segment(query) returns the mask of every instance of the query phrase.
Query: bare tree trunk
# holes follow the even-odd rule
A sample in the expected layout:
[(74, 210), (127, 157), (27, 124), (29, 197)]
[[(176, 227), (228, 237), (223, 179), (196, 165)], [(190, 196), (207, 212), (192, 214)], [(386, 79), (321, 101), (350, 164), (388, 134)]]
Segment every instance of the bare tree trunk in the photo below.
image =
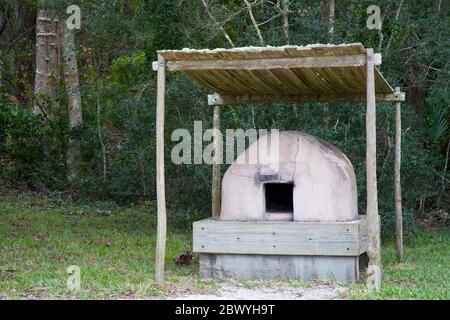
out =
[(58, 35), (59, 21), (51, 11), (39, 8), (36, 23), (36, 56), (35, 93), (36, 99), (33, 114), (43, 114), (47, 117), (51, 114), (56, 105), (56, 100), (57, 86), (59, 75), (59, 39)]
[(281, 0), (282, 11), (283, 23), (283, 29), (285, 41), (286, 46), (287, 45), (289, 45), (289, 22), (288, 18), (289, 12), (289, 0)]
[[(333, 43), (334, 34), (335, 26), (335, 1), (333, 0), (327, 0), (326, 3), (326, 14), (324, 14), (324, 21), (327, 17), (328, 21), (328, 41), (329, 43)], [(324, 122), (327, 127), (329, 126), (330, 122), (329, 108), (328, 104), (325, 104), (324, 107)]]
[(68, 97), (68, 105), (69, 127), (70, 132), (66, 157), (67, 175), (69, 182), (71, 182), (78, 176), (79, 170), (79, 165), (80, 151), (78, 134), (77, 129), (81, 128), (83, 122), (81, 100), (79, 80), (75, 42), (75, 30), (69, 30), (65, 24), (62, 26), (62, 44), (64, 68), (64, 81), (66, 90)]
[(389, 11), (387, 9), (382, 16), (381, 19), (381, 24), (378, 30), (379, 38), (378, 52), (381, 53), (382, 51), (383, 44), (384, 40), (384, 34), (383, 36), (382, 26), (385, 19)]
[(446, 175), (449, 160), (450, 144), (450, 138), (447, 145), (446, 156), (446, 158), (444, 167), (443, 172), (441, 178), (441, 189), (437, 202), (437, 206), (440, 207), (441, 205), (441, 199), (444, 194), (446, 190), (445, 180), (445, 173)]
[(252, 5), (247, 1), (249, 0), (244, 0), (244, 1), (246, 5), (253, 25), (256, 31), (262, 47), (263, 45), (264, 47), (264, 40), (262, 36), (261, 32), (255, 19), (252, 10)]
[(100, 100), (98, 85), (98, 82), (97, 84), (97, 123), (98, 135), (101, 146), (103, 163), (103, 181), (106, 181), (107, 173), (107, 164), (106, 151), (106, 147), (104, 143), (101, 131), (100, 116), (101, 113)]
[[(400, 12), (402, 8), (403, 2), (403, 0), (401, 0), (399, 4), (399, 6), (396, 13), (395, 20), (396, 22), (399, 18)], [(386, 51), (388, 51), (390, 47), (392, 42), (393, 36), (394, 33), (392, 31), (389, 39), (388, 42), (386, 49)]]
[(328, 0), (328, 26), (329, 42), (332, 43), (334, 38), (335, 24), (335, 1), (333, 0)]
[[(15, 90), (15, 97), (22, 106), (34, 105), (34, 92), (30, 92), (28, 85), (33, 82), (33, 77), (35, 72), (33, 60), (36, 58), (31, 56), (18, 54), (22, 48), (19, 43), (15, 44), (14, 39), (10, 38), (10, 44), (14, 50), (16, 59), (15, 58), (16, 73), (21, 75), (22, 81), (16, 81)], [(17, 6), (18, 14), (20, 15), (20, 19), (15, 22), (12, 21), (9, 10), (8, 5), (4, 8), (5, 12), (5, 24), (2, 26), (10, 25), (16, 23), (20, 23), (23, 34), (26, 41), (31, 43), (35, 42), (35, 29), (37, 13), (32, 10), (22, 0)], [(7, 35), (5, 32), (5, 38)]]
[(208, 0), (202, 0), (202, 2), (209, 17), (213, 22), (221, 31), (224, 35), (231, 47), (235, 47), (234, 43), (233, 42), (228, 34), (225, 30), (217, 21), (212, 14), (209, 8)]

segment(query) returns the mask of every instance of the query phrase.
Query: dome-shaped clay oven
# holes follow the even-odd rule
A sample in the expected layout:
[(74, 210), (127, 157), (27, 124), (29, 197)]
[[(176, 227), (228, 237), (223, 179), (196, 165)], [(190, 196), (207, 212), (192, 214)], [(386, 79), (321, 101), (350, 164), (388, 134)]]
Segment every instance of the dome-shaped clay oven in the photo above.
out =
[[(347, 221), (357, 219), (357, 193), (355, 173), (352, 165), (348, 158), (337, 148), (309, 134), (291, 131), (278, 132), (278, 155), (269, 151), (267, 157), (258, 157), (258, 152), (270, 150), (272, 146), (276, 146), (276, 134), (272, 133), (264, 136), (250, 145), (236, 160), (229, 168), (224, 176), (222, 186), (222, 203), (220, 220), (283, 220), (306, 221)], [(249, 159), (257, 160), (249, 163)]]

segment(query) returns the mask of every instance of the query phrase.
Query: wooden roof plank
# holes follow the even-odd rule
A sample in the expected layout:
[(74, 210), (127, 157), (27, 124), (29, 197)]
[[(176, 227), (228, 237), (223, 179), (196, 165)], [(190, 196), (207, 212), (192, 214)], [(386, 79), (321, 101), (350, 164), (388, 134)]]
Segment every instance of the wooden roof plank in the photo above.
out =
[(277, 78), (280, 82), (284, 84), (285, 87), (289, 90), (289, 94), (294, 94), (298, 92), (302, 92), (302, 88), (300, 87), (299, 86), (299, 82), (292, 81), (287, 72), (290, 69), (272, 69), (268, 71)]
[(278, 89), (271, 84), (268, 84), (267, 81), (262, 80), (261, 77), (259, 77), (257, 73), (245, 70), (238, 70), (232, 72), (236, 72), (239, 74), (243, 74), (243, 77), (249, 81), (257, 85), (261, 89), (263, 93), (261, 94), (275, 94), (279, 93), (279, 89)]
[(347, 83), (345, 78), (341, 78), (340, 76), (335, 69), (336, 68), (331, 69), (325, 68), (321, 68), (316, 71), (327, 81), (327, 83), (331, 84), (335, 91), (340, 93), (343, 94), (348, 93), (352, 93), (352, 88), (351, 84)]
[(284, 94), (292, 94), (292, 89), (288, 88), (283, 81), (281, 81), (278, 77), (268, 70), (257, 70), (253, 72), (261, 79), (261, 80), (266, 82), (269, 85), (273, 86), (277, 88), (279, 93)]
[(186, 75), (204, 87), (213, 91), (224, 94), (229, 94), (231, 91), (229, 87), (227, 91), (225, 88), (227, 87), (217, 83), (215, 79), (210, 79), (200, 74), (202, 72), (196, 71), (188, 71), (190, 72), (185, 72)]
[[(346, 91), (344, 86), (340, 84), (337, 80), (333, 75), (333, 70), (330, 68), (314, 68), (313, 71), (320, 79), (320, 80), (324, 82), (324, 85), (329, 87), (333, 92), (338, 93), (338, 92), (343, 93)], [(342, 53), (342, 48), (333, 47), (333, 49), (327, 46), (323, 47), (317, 47), (312, 49), (312, 53), (316, 56), (330, 55), (334, 55), (338, 53)], [(346, 52), (346, 54), (353, 54), (356, 48), (350, 47), (346, 48), (351, 48), (350, 52)], [(366, 63), (366, 55), (363, 55), (364, 62)]]
[[(289, 95), (296, 96), (304, 95), (311, 97), (315, 95), (325, 96), (338, 95), (341, 102), (341, 95), (347, 94), (351, 96), (365, 94), (366, 88), (366, 50), (360, 42), (351, 44), (331, 45), (315, 44), (301, 47), (291, 45), (279, 47), (249, 47), (226, 49), (220, 48), (211, 50), (207, 49), (195, 50), (190, 49), (176, 50), (162, 50), (157, 52), (166, 59), (167, 68), (171, 71), (179, 70), (183, 72), (200, 85), (210, 90), (223, 94), (241, 96)], [(377, 94), (391, 94), (395, 92), (376, 67), (375, 69), (375, 85)], [(380, 64), (382, 59), (376, 59)]]
[(313, 69), (308, 69), (304, 68), (306, 69), (293, 69), (296, 73), (301, 75), (305, 80), (306, 83), (309, 83), (311, 88), (315, 93), (320, 94), (334, 94), (335, 92), (332, 88), (319, 77)]
[(375, 83), (380, 86), (380, 92), (388, 92), (392, 93), (395, 92), (395, 91), (390, 84), (386, 80), (379, 70), (376, 67), (375, 69)]
[(221, 92), (220, 88), (216, 88), (216, 86), (210, 83), (202, 78), (200, 78), (196, 75), (195, 71), (190, 71), (188, 72), (184, 72), (184, 73), (186, 76), (199, 84), (204, 87), (212, 90), (219, 93), (224, 93), (222, 92)]
[(216, 73), (220, 76), (221, 76), (224, 81), (231, 87), (235, 87), (236, 88), (242, 92), (250, 92), (255, 94), (261, 94), (262, 90), (254, 89), (253, 83), (250, 82), (245, 80), (247, 79), (236, 76), (235, 72), (234, 72), (230, 70), (217, 70)]
[(344, 68), (335, 68), (333, 71), (335, 72), (337, 77), (341, 79), (345, 79), (345, 81), (350, 87), (350, 93), (353, 93), (364, 92), (366, 87), (365, 84), (365, 80), (363, 84), (362, 82), (357, 79), (355, 79), (352, 73), (350, 73), (348, 69)]
[(306, 84), (303, 81), (296, 73), (294, 73), (292, 69), (274, 69), (273, 68), (272, 73), (276, 74), (279, 78), (284, 79), (284, 81), (288, 82), (295, 88), (297, 92), (303, 92), (311, 94), (315, 92)]
[(254, 93), (252, 90), (248, 91), (247, 87), (242, 85), (238, 83), (231, 77), (226, 72), (226, 70), (211, 70), (207, 72), (199, 72), (200, 76), (209, 78), (210, 80), (215, 82), (217, 86), (222, 86), (225, 91), (231, 93), (239, 94)]

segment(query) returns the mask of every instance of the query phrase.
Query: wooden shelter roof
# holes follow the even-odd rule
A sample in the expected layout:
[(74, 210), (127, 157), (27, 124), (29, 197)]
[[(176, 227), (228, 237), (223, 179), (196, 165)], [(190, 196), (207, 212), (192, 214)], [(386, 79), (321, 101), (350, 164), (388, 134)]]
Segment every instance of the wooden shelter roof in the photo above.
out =
[[(367, 59), (366, 50), (360, 42), (355, 44), (327, 45), (318, 44), (305, 46), (259, 47), (247, 47), (227, 49), (222, 48), (211, 50), (207, 49), (197, 50), (190, 49), (174, 50), (162, 50), (157, 52), (165, 59), (168, 71), (181, 71), (198, 84), (218, 94), (210, 98), (210, 104), (292, 101), (316, 101), (333, 102), (365, 100), (366, 88), (366, 65)], [(375, 68), (375, 87), (378, 101), (395, 101), (401, 99), (401, 94), (396, 94), (393, 89), (381, 74), (379, 70)], [(375, 55), (375, 65), (381, 64), (381, 55)]]
[[(373, 276), (368, 283), (370, 287), (379, 289), (381, 285), (381, 265), (376, 165), (376, 101), (395, 101), (396, 109), (395, 195), (396, 204), (397, 238), (397, 254), (400, 259), (403, 251), (401, 244), (402, 234), (401, 190), (400, 185), (401, 103), (405, 98), (399, 87), (394, 91), (375, 66), (381, 64), (381, 54), (373, 54), (373, 49), (366, 49), (359, 43), (338, 45), (322, 45), (271, 47), (251, 47), (230, 49), (196, 50), (187, 49), (158, 51), (158, 60), (153, 63), (153, 68), (157, 73), (156, 134), (157, 226), (155, 279), (158, 284), (164, 280), (164, 272), (166, 237), (166, 210), (164, 160), (164, 136), (166, 70), (172, 71), (179, 70), (202, 86), (216, 93), (208, 96), (208, 103), (213, 106), (213, 128), (220, 131), (220, 105), (230, 104), (311, 101), (334, 102), (366, 101), (366, 163), (368, 243), (368, 249)], [(212, 181), (212, 214), (216, 217), (220, 214), (221, 163), (214, 158)], [(220, 148), (220, 139), (215, 139), (215, 147)]]

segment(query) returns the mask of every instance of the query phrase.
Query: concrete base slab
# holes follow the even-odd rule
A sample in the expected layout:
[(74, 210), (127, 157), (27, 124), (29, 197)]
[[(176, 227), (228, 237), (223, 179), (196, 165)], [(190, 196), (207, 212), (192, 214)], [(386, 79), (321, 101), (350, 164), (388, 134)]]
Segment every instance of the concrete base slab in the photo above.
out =
[(342, 283), (353, 283), (359, 278), (359, 257), (355, 256), (304, 256), (282, 255), (262, 255), (240, 254), (220, 254), (200, 253), (200, 278), (229, 278), (241, 280), (261, 279), (265, 280), (280, 279), (296, 279), (304, 281), (315, 280), (325, 280), (336, 281)]

